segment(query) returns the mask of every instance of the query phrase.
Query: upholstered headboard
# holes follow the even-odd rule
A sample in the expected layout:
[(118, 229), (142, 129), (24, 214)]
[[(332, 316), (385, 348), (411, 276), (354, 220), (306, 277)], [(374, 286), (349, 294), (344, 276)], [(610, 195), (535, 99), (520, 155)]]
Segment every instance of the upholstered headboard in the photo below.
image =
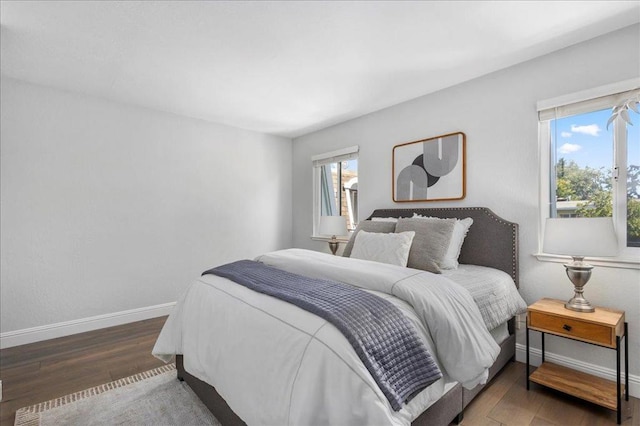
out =
[(517, 287), (519, 286), (518, 255), (518, 224), (503, 219), (487, 208), (481, 207), (457, 207), (445, 208), (424, 208), (380, 209), (375, 210), (369, 218), (376, 217), (411, 217), (416, 213), (422, 215), (443, 218), (454, 218), (463, 219), (469, 217), (473, 219), (473, 224), (470, 228), (463, 244), (459, 260), (463, 264), (472, 264), (496, 268), (511, 275)]

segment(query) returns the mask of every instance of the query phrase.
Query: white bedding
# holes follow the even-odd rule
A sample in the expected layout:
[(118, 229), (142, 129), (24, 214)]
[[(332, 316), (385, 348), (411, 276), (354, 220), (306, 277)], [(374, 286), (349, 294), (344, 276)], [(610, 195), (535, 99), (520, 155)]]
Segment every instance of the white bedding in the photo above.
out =
[(527, 308), (526, 302), (521, 297), (510, 275), (502, 271), (492, 268), (474, 265), (459, 264), (459, 269), (443, 271), (443, 275), (465, 288), (472, 296), (478, 306), (488, 330), (493, 330), (517, 314), (526, 312)]
[(499, 344), (499, 345), (507, 339), (510, 335), (508, 329), (508, 323), (506, 322), (491, 330), (490, 331), (491, 336), (493, 337), (497, 344)]
[(153, 354), (167, 362), (173, 354), (184, 354), (185, 370), (215, 387), (236, 414), (249, 424), (297, 425), (314, 424), (364, 424), (407, 425), (445, 393), (457, 380), (469, 389), (487, 380), (488, 369), (498, 356), (499, 348), (485, 326), (478, 308), (468, 291), (441, 275), (363, 260), (344, 258), (306, 250), (292, 249), (267, 254), (256, 259), (266, 264), (303, 275), (337, 280), (371, 291), (395, 304), (413, 322), (445, 376), (420, 393), (399, 411), (395, 412), (353, 349), (339, 331), (326, 321), (291, 304), (260, 294), (220, 277), (207, 275), (193, 282), (178, 302), (156, 342)]

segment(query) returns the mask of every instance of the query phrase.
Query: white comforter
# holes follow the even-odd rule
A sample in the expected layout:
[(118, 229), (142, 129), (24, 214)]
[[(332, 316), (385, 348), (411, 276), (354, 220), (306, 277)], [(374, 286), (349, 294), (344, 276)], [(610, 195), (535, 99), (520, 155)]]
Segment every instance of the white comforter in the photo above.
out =
[(487, 330), (477, 306), (468, 291), (443, 276), (401, 267), (298, 249), (290, 249), (267, 254), (256, 259), (266, 264), (295, 273), (340, 281), (371, 291), (395, 304), (414, 324), (441, 368), (444, 377), (420, 393), (399, 411), (395, 412), (353, 349), (339, 331), (326, 321), (291, 304), (255, 292), (221, 277), (206, 275), (195, 281), (180, 299), (164, 327), (153, 350), (154, 355), (168, 362), (173, 354), (184, 354), (185, 370), (215, 387), (233, 410), (248, 424), (288, 425), (329, 424), (406, 425), (437, 400), (455, 379), (469, 389), (487, 380), (488, 369), (498, 356), (499, 348)]
[(516, 315), (526, 312), (527, 305), (520, 295), (510, 275), (497, 269), (474, 265), (461, 264), (457, 269), (443, 271), (445, 276), (463, 287), (471, 294), (479, 309), (488, 330), (492, 330)]

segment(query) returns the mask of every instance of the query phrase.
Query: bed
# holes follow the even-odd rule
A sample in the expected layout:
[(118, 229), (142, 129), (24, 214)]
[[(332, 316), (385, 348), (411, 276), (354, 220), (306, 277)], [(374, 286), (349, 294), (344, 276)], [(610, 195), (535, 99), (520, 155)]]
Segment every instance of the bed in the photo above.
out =
[[(515, 360), (515, 323), (513, 315), (527, 308), (515, 289), (518, 285), (518, 226), (481, 207), (393, 209), (376, 209), (365, 222), (393, 222), (388, 218), (405, 219), (418, 215), (432, 218), (472, 220), (457, 258), (459, 266), (435, 274), (363, 260), (293, 249), (266, 254), (255, 260), (267, 265), (303, 275), (338, 280), (359, 287), (375, 286), (365, 290), (390, 300), (402, 309), (413, 300), (417, 280), (429, 280), (429, 286), (461, 293), (443, 295), (444, 304), (471, 300), (472, 307), (461, 309), (458, 315), (469, 322), (461, 328), (470, 330), (460, 343), (450, 341), (452, 333), (434, 332), (449, 327), (439, 318), (432, 319), (439, 325), (422, 327), (423, 316), (436, 316), (433, 306), (420, 311), (412, 305), (418, 319), (412, 319), (434, 353), (443, 372), (443, 378), (423, 390), (398, 411), (391, 410), (378, 389), (374, 389), (365, 369), (346, 347), (329, 348), (329, 342), (339, 339), (327, 331), (325, 336), (313, 336), (323, 344), (297, 342), (289, 334), (273, 331), (266, 324), (298, 321), (300, 330), (315, 322), (296, 306), (284, 308), (281, 302), (228, 282), (224, 278), (203, 276), (199, 281), (200, 286), (185, 293), (170, 316), (154, 348), (154, 355), (167, 361), (174, 355), (179, 379), (184, 380), (220, 421), (226, 425), (262, 423), (266, 424), (339, 423), (442, 425), (461, 421), (464, 409), (489, 381), (511, 360)], [(474, 277), (483, 271), (492, 276), (499, 276), (506, 293), (512, 298), (509, 318), (501, 317), (499, 326), (489, 325), (492, 308), (480, 309), (481, 300), (494, 291), (483, 291)], [(213, 309), (209, 306), (207, 285), (229, 299)], [(293, 366), (272, 371), (269, 357), (282, 358), (278, 364), (294, 359)], [(224, 345), (217, 341), (221, 328), (238, 331), (235, 336), (225, 336)], [(476, 354), (461, 346), (465, 340), (473, 341)], [(260, 316), (261, 320), (247, 319), (245, 308)], [(316, 353), (331, 353), (331, 362)], [(212, 311), (224, 309), (231, 311), (213, 315)], [(445, 306), (445, 310), (458, 311), (457, 307)], [(299, 349), (302, 355), (299, 362), (296, 357)], [(222, 308), (229, 302), (234, 308)], [(350, 251), (356, 247), (352, 238)], [(473, 329), (479, 322), (482, 330)], [(282, 327), (292, 328), (289, 323)]]

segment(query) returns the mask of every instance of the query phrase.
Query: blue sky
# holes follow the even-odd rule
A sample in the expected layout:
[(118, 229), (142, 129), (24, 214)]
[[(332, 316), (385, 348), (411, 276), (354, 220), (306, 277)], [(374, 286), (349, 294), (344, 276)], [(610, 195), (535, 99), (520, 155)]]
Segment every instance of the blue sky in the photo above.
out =
[[(557, 128), (551, 127), (552, 141), (557, 138), (557, 158), (564, 158), (568, 161), (572, 160), (582, 167), (601, 168), (611, 169), (613, 161), (613, 148), (612, 143), (613, 133), (613, 124), (606, 130), (606, 125), (611, 113), (610, 109), (568, 117), (556, 120)], [(628, 125), (628, 164), (640, 165), (640, 115), (630, 111), (630, 117), (633, 125)]]

